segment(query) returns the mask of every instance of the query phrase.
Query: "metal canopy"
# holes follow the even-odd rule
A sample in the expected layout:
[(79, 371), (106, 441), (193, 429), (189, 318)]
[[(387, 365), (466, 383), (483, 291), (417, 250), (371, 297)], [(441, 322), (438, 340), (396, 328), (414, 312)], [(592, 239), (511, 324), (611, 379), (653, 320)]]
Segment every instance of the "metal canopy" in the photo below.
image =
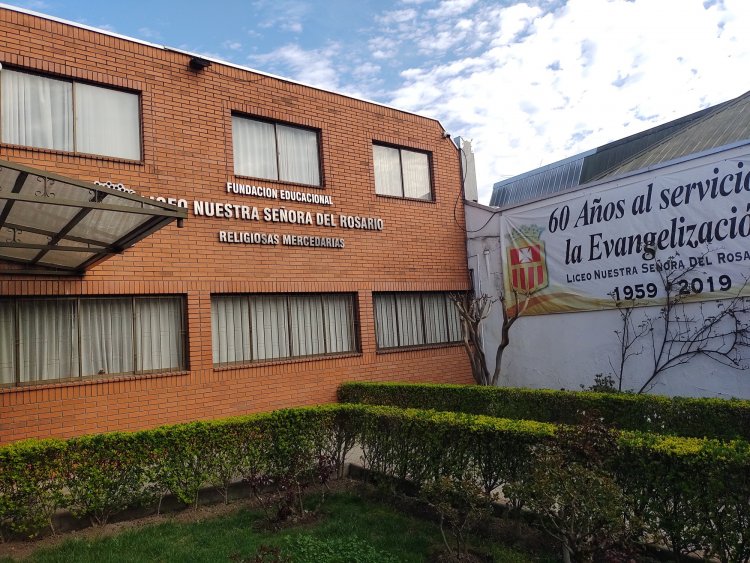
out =
[(176, 220), (179, 226), (187, 214), (186, 210), (164, 203), (86, 182), (80, 181), (6, 161), (0, 160), (0, 259), (27, 265), (25, 269), (0, 269), (0, 273), (10, 274), (27, 273), (46, 273), (80, 275), (88, 268), (128, 248), (155, 231)]

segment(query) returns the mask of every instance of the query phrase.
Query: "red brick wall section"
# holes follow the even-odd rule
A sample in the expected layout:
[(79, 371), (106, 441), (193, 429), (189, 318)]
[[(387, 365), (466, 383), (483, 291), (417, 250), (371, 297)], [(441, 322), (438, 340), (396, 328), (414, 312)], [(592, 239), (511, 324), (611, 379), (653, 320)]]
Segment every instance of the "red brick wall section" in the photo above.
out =
[[(134, 162), (0, 144), (0, 158), (84, 180), (120, 183), (142, 195), (235, 203), (263, 208), (285, 206), (290, 209), (383, 218), (386, 227), (380, 232), (188, 216), (183, 229), (171, 225), (76, 279), (0, 275), (0, 295), (77, 295), (178, 294), (187, 296), (189, 333), (189, 372), (0, 389), (0, 443), (28, 437), (68, 436), (101, 431), (145, 428), (167, 423), (219, 417), (334, 400), (336, 386), (344, 380), (471, 382), (469, 363), (461, 346), (380, 354), (375, 351), (372, 291), (465, 290), (468, 286), (458, 152), (437, 121), (216, 63), (199, 73), (188, 69), (189, 56), (0, 8), (0, 60), (4, 67), (29, 70), (141, 93), (143, 161)], [(232, 369), (213, 369), (211, 350), (210, 295), (227, 292), (317, 292), (354, 292), (358, 294), (362, 353), (342, 358), (300, 360)], [(299, 187), (271, 181), (236, 178), (232, 172), (231, 112), (238, 112), (320, 129), (324, 185), (320, 188)], [(373, 140), (431, 152), (434, 199), (433, 203), (376, 196), (374, 187), (372, 147)], [(345, 249), (219, 244), (218, 230), (242, 230), (345, 238)], [(226, 181), (331, 195), (333, 207), (226, 194)]]

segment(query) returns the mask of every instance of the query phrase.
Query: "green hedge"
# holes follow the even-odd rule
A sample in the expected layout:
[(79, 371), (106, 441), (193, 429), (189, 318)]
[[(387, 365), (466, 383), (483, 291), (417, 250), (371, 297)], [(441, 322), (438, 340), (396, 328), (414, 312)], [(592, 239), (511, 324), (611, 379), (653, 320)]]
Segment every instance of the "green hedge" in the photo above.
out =
[(725, 439), (750, 439), (750, 401), (742, 400), (671, 398), (665, 396), (505, 388), (465, 385), (376, 383), (344, 383), (338, 390), (339, 402), (441, 410), (515, 419), (523, 419), (563, 424), (576, 424), (582, 414), (596, 412), (608, 424), (617, 428), (690, 437)]
[[(678, 437), (622, 430), (617, 441), (617, 447), (606, 464), (627, 501), (627, 511), (623, 516), (629, 523), (633, 535), (643, 541), (660, 540), (677, 552), (686, 552), (698, 549), (723, 561), (750, 561), (750, 444), (741, 440), (723, 442), (716, 440)], [(357, 405), (349, 423), (359, 439), (366, 468), (397, 478), (410, 480), (418, 485), (440, 475), (478, 479), (487, 491), (497, 487), (504, 488), (530, 478), (539, 447), (554, 440), (558, 426), (546, 423), (512, 420), (458, 413)], [(525, 503), (524, 498), (514, 498), (518, 506)]]
[[(276, 411), (266, 414), (161, 427), (150, 431), (106, 434), (63, 440), (24, 441), (0, 447), (0, 531), (32, 535), (49, 526), (55, 510), (65, 509), (99, 523), (123, 508), (157, 500), (166, 493), (174, 494), (186, 504), (195, 504), (199, 488), (212, 485), (224, 492), (231, 480), (247, 476), (293, 476), (315, 469), (323, 454), (340, 461), (356, 440), (361, 448), (363, 465), (375, 472), (420, 485), (439, 476), (476, 479), (487, 492), (531, 479), (536, 455), (543, 445), (555, 443), (559, 425), (460, 413), (346, 404)], [(635, 432), (621, 432), (606, 464), (628, 501), (629, 512), (623, 516), (636, 524), (641, 538), (661, 538), (680, 549), (696, 547), (725, 561), (748, 561), (750, 553), (750, 444), (740, 440), (727, 442)], [(520, 506), (524, 498), (513, 498)]]
[(214, 486), (226, 497), (229, 484), (239, 478), (252, 475), (287, 476), (314, 469), (321, 451), (343, 460), (342, 444), (352, 444), (344, 426), (337, 423), (340, 408), (334, 406), (283, 410), (257, 415), (160, 427), (153, 430), (131, 433), (110, 433), (63, 440), (27, 440), (0, 447), (0, 540), (4, 532), (32, 536), (52, 525), (52, 514), (62, 508), (79, 517), (89, 517), (94, 524), (104, 523), (113, 514), (126, 508), (159, 501), (165, 494), (172, 494), (187, 505), (196, 504), (201, 487)]

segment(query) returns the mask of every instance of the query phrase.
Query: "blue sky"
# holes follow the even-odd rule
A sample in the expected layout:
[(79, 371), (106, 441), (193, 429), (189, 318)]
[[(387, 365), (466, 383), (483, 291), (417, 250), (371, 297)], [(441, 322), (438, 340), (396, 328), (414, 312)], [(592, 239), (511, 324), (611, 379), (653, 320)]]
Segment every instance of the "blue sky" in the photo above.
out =
[(437, 118), (452, 135), (473, 139), (481, 203), (488, 203), (492, 183), (737, 96), (750, 89), (746, 69), (750, 68), (750, 0), (529, 0), (525, 2), (474, 0), (386, 0), (382, 1), (238, 0), (126, 0), (19, 0), (10, 4), (159, 44), (191, 51)]

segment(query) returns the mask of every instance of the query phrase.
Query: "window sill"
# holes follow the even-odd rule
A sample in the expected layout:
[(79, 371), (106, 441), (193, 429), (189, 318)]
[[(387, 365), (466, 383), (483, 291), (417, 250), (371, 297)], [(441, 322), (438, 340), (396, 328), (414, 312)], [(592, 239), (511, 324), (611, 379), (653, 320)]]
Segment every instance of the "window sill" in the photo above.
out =
[(4, 393), (19, 392), (29, 390), (39, 390), (63, 387), (70, 387), (86, 385), (98, 385), (113, 382), (117, 382), (175, 376), (182, 376), (187, 375), (191, 372), (187, 370), (182, 370), (178, 371), (171, 371), (144, 373), (139, 374), (103, 375), (88, 376), (81, 378), (74, 378), (54, 380), (23, 382), (19, 384), (14, 383), (10, 384), (0, 384), (0, 393)]
[(277, 186), (281, 186), (298, 189), (313, 189), (322, 190), (326, 189), (325, 184), (317, 185), (304, 184), (266, 178), (244, 176), (235, 174), (234, 177), (237, 180), (256, 182), (266, 182)]
[(62, 150), (11, 144), (7, 143), (0, 143), (0, 147), (4, 149), (21, 150), (25, 151), (55, 155), (60, 155), (68, 157), (77, 157), (77, 158), (111, 162), (141, 166), (145, 164), (143, 159), (137, 160), (111, 156)]
[(463, 342), (457, 342), (441, 343), (412, 346), (388, 348), (375, 350), (377, 355), (381, 355), (399, 353), (417, 351), (429, 350), (443, 348), (447, 348), (463, 346)]
[(362, 356), (362, 352), (353, 352), (349, 353), (308, 356), (248, 362), (243, 362), (228, 364), (213, 364), (213, 370), (217, 372), (238, 369), (264, 367), (283, 364), (288, 364), (309, 362), (331, 360), (335, 360)]
[(436, 202), (435, 198), (429, 199), (413, 198), (381, 194), (376, 193), (375, 195), (380, 198), (391, 200), (413, 202), (418, 203), (431, 204), (435, 204)]

